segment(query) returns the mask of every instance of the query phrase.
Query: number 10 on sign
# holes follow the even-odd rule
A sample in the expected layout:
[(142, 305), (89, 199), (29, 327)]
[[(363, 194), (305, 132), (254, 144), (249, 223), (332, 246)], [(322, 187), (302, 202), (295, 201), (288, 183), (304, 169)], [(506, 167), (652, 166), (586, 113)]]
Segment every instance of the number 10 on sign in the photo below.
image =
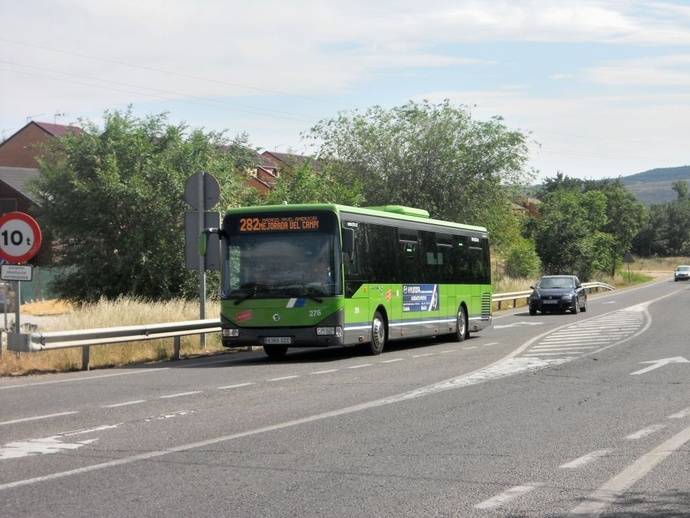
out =
[(0, 217), (0, 257), (10, 264), (18, 264), (26, 262), (35, 256), (40, 248), (42, 238), (40, 228), (35, 219), (27, 214), (20, 212), (10, 212)]

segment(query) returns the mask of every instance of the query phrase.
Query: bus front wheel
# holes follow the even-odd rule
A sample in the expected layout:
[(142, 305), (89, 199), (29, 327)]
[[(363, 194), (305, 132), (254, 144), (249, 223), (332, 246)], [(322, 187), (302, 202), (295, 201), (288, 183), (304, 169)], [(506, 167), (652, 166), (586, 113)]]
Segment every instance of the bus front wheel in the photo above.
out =
[(276, 360), (284, 358), (287, 352), (288, 348), (287, 346), (275, 345), (265, 345), (263, 346), (265, 354), (270, 358)]
[(386, 341), (386, 325), (385, 320), (380, 312), (376, 311), (372, 321), (371, 334), (371, 340), (367, 348), (366, 352), (372, 355), (378, 355), (383, 351)]
[(456, 341), (461, 342), (467, 338), (469, 334), (468, 330), (467, 315), (464, 306), (460, 306), (458, 310), (457, 317)]

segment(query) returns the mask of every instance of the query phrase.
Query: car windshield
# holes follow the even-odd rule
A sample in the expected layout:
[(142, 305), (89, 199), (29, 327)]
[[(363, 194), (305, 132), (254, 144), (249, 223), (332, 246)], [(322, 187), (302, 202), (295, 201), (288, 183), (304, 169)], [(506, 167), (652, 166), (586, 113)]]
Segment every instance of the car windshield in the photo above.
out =
[(684, 272), (690, 272), (690, 266), (679, 266), (677, 269), (677, 271)]
[(545, 289), (568, 289), (574, 287), (574, 280), (569, 277), (548, 277), (540, 279), (538, 284), (538, 288)]

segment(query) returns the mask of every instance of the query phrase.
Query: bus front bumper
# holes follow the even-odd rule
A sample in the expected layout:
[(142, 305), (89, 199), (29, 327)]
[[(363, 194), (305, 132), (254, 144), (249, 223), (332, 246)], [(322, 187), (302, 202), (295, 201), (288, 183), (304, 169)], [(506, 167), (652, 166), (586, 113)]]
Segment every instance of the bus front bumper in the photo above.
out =
[(340, 329), (340, 336), (333, 334), (317, 335), (316, 327), (296, 328), (285, 327), (287, 328), (235, 328), (238, 336), (225, 336), (227, 332), (223, 334), (222, 341), (224, 347), (234, 347), (252, 345), (285, 345), (289, 347), (318, 347), (343, 346), (342, 326)]

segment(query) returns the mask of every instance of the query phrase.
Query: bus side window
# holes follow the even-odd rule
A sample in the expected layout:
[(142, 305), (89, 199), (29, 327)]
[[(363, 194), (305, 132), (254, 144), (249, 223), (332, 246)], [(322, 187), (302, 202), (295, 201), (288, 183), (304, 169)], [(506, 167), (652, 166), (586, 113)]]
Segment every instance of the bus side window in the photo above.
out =
[(399, 273), (402, 283), (409, 283), (422, 281), (420, 276), (424, 269), (420, 268), (419, 247), (419, 241), (418, 232), (414, 230), (398, 228), (398, 255)]
[(441, 282), (448, 283), (454, 283), (454, 264), (452, 259), (453, 245), (452, 236), (448, 234), (436, 234), (436, 239), (437, 261), (440, 267)]
[(452, 257), (453, 265), (454, 282), (459, 284), (471, 282), (469, 266), (469, 259), (468, 240), (466, 236), (454, 235), (453, 240), (454, 244)]

